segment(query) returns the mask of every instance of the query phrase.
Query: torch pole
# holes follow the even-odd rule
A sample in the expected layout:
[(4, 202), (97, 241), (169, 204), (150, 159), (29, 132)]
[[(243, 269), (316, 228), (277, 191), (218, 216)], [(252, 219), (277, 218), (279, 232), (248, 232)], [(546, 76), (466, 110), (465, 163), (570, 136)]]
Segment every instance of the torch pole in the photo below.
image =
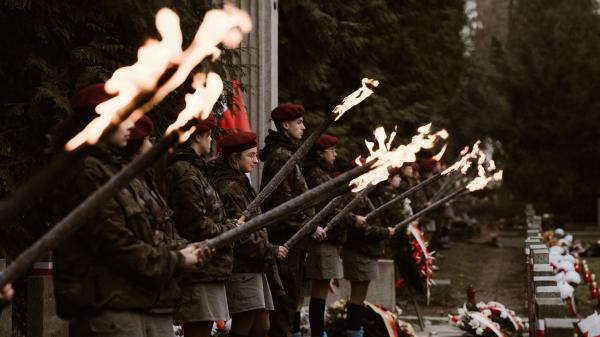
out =
[(440, 179), (444, 176), (440, 172), (414, 186), (380, 206), (366, 215), (366, 220), (368, 221), (381, 215), (388, 210), (393, 207), (397, 203), (401, 201), (407, 197), (421, 190), (427, 186)]
[(328, 202), (326, 206), (322, 209), (310, 220), (287, 241), (284, 246), (290, 250), (303, 238), (310, 233), (332, 213), (341, 200), (343, 196), (338, 196)]
[(211, 248), (217, 248), (229, 244), (243, 236), (258, 230), (266, 226), (274, 221), (295, 211), (314, 199), (328, 192), (348, 183), (353, 179), (368, 172), (376, 160), (372, 160), (363, 165), (352, 169), (294, 198), (289, 200), (270, 210), (260, 214), (237, 227), (223, 233), (205, 242), (200, 242), (200, 249), (207, 250)]
[(402, 227), (419, 218), (425, 214), (442, 205), (452, 199), (457, 198), (466, 194), (470, 192), (466, 187), (462, 187), (457, 189), (443, 198), (435, 202), (411, 216), (405, 219), (393, 227), (397, 231), (401, 229)]
[(141, 173), (173, 146), (177, 144), (179, 136), (177, 132), (172, 132), (164, 137), (148, 151), (127, 165), (117, 174), (112, 177), (103, 185), (88, 197), (65, 217), (58, 223), (54, 226), (32, 245), (19, 255), (0, 275), (0, 288), (2, 288), (8, 283), (14, 282), (18, 278), (25, 274), (30, 267), (41, 255), (57, 246), (93, 217), (97, 213), (98, 209), (122, 187)]
[(365, 188), (354, 196), (354, 198), (338, 213), (326, 224), (325, 231), (329, 231), (354, 209), (358, 206), (363, 199), (371, 192), (372, 192), (377, 185), (370, 184)]
[(446, 193), (453, 188), (455, 183), (465, 176), (461, 174), (460, 171), (454, 171), (445, 180), (443, 184), (439, 190), (434, 194), (431, 200), (433, 202), (437, 201), (438, 200), (446, 194), (444, 193)]

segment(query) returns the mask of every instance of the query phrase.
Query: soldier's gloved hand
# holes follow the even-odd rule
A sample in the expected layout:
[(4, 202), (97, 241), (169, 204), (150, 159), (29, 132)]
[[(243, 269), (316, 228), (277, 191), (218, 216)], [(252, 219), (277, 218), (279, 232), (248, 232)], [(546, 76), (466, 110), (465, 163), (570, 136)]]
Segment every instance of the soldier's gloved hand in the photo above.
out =
[(0, 292), (0, 301), (3, 302), (9, 302), (11, 301), (13, 296), (14, 296), (14, 289), (13, 289), (11, 284), (10, 283), (6, 285), (5, 285), (3, 289)]
[(277, 259), (282, 260), (286, 257), (289, 252), (288, 248), (284, 246), (278, 246)]
[(391, 227), (388, 227), (389, 235), (391, 237), (393, 237), (395, 234), (395, 228)]
[(365, 216), (355, 215), (355, 225), (363, 225), (367, 222)]
[(321, 241), (325, 238), (327, 234), (326, 230), (320, 227), (317, 227), (315, 231), (312, 235), (312, 238), (316, 240)]

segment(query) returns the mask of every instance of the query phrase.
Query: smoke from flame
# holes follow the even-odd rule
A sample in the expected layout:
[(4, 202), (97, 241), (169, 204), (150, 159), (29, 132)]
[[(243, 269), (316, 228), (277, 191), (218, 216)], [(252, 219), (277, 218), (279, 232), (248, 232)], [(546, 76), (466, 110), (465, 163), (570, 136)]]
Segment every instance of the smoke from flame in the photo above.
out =
[[(186, 79), (195, 66), (208, 56), (212, 56), (213, 61), (219, 56), (220, 51), (217, 47), (220, 43), (229, 48), (236, 47), (241, 41), (243, 34), (251, 30), (252, 26), (249, 14), (228, 4), (221, 10), (211, 10), (207, 12), (202, 23), (192, 43), (184, 52), (181, 47), (183, 39), (179, 23), (179, 17), (171, 9), (163, 8), (156, 15), (156, 27), (161, 36), (161, 41), (150, 39), (138, 50), (138, 59), (135, 64), (117, 69), (106, 83), (105, 88), (108, 93), (116, 96), (98, 105), (95, 110), (99, 115), (78, 134), (66, 144), (65, 149), (70, 152), (85, 143), (96, 144), (105, 130), (111, 125), (119, 125), (126, 117), (134, 121), (161, 101), (172, 91), (181, 85)], [(129, 115), (128, 107), (133, 102), (146, 95), (150, 95), (149, 99)], [(174, 74), (164, 83), (159, 83), (164, 74), (171, 68), (175, 68)]]
[(361, 87), (343, 99), (341, 104), (337, 105), (333, 110), (333, 112), (336, 116), (335, 120), (337, 121), (343, 114), (354, 106), (360, 103), (369, 96), (373, 94), (373, 90), (369, 87), (376, 87), (380, 84), (378, 81), (373, 79), (363, 78), (361, 82)]
[[(374, 150), (375, 146), (374, 142), (364, 141), (370, 153), (365, 162), (375, 161), (370, 171), (355, 179), (350, 182), (354, 192), (359, 191), (363, 189), (370, 184), (376, 184), (387, 179), (389, 174), (388, 167), (401, 167), (404, 163), (416, 161), (416, 154), (422, 149), (431, 149), (438, 138), (447, 137), (447, 132), (444, 130), (431, 134), (431, 124), (419, 127), (418, 134), (413, 137), (411, 143), (406, 145), (402, 145), (392, 150), (391, 145), (396, 135), (395, 131), (388, 137), (383, 127), (378, 127), (374, 132), (378, 150)], [(358, 159), (356, 163), (360, 164)]]

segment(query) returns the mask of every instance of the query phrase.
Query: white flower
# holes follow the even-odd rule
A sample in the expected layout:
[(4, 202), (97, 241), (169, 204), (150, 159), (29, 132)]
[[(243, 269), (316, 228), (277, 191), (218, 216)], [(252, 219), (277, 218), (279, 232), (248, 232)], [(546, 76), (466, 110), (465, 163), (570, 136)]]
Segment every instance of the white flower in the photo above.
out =
[(462, 316), (465, 315), (466, 311), (466, 310), (462, 308), (458, 308), (457, 310), (458, 314)]
[(486, 309), (482, 311), (482, 314), (489, 317), (490, 315), (491, 317), (492, 313), (489, 309)]
[(508, 318), (508, 313), (504, 310), (503, 309), (500, 313), (500, 317), (504, 319)]
[(484, 329), (482, 328), (477, 328), (475, 332), (477, 336), (478, 335), (482, 335), (484, 331)]
[(479, 328), (480, 324), (477, 320), (473, 319), (472, 318), (469, 322), (469, 325), (474, 329), (475, 329)]

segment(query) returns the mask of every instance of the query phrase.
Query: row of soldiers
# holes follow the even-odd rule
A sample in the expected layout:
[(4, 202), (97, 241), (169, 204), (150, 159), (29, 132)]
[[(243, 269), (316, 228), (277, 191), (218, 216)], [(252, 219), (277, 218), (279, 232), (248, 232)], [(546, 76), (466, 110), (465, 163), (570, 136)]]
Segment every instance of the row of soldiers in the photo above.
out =
[[(380, 186), (337, 226), (328, 231), (319, 226), (290, 251), (285, 245), (286, 241), (320, 210), (328, 200), (316, 207), (292, 214), (268, 227), (250, 234), (230, 245), (208, 252), (197, 249), (199, 243), (243, 224), (242, 214), (256, 195), (247, 175), (263, 160), (262, 186), (266, 185), (298, 148), (305, 130), (303, 106), (289, 103), (277, 106), (270, 114), (277, 130), (270, 130), (263, 149), (258, 151), (256, 134), (249, 132), (229, 133), (217, 140), (221, 154), (209, 160), (212, 140), (211, 131), (216, 124), (213, 116), (192, 122), (195, 130), (185, 143), (169, 154), (159, 189), (151, 169), (133, 180), (104, 203), (95, 216), (54, 251), (54, 279), (57, 314), (70, 322), (70, 336), (173, 336), (173, 322), (182, 325), (185, 336), (210, 336), (214, 321), (233, 319), (229, 336), (282, 337), (300, 334), (300, 310), (305, 294), (305, 278), (311, 281), (309, 316), (312, 336), (324, 336), (324, 311), (330, 280), (344, 278), (351, 282), (351, 294), (347, 310), (348, 337), (362, 337), (362, 304), (365, 299), (370, 281), (378, 277), (377, 258), (384, 255), (386, 244), (395, 233), (392, 225), (403, 217), (396, 208), (381, 221), (367, 222), (364, 214), (394, 197), (402, 186), (401, 173), (409, 177), (408, 168), (390, 171), (390, 178)], [(57, 216), (75, 207), (126, 165), (151, 147), (152, 120), (144, 115), (133, 125), (124, 121), (105, 141), (88, 152), (55, 200)], [(309, 155), (262, 204), (262, 210), (267, 211), (332, 178), (338, 138), (323, 133)], [(96, 117), (95, 106), (110, 98), (101, 83), (79, 90), (71, 99), (73, 113), (54, 130), (52, 142), (57, 148)]]

